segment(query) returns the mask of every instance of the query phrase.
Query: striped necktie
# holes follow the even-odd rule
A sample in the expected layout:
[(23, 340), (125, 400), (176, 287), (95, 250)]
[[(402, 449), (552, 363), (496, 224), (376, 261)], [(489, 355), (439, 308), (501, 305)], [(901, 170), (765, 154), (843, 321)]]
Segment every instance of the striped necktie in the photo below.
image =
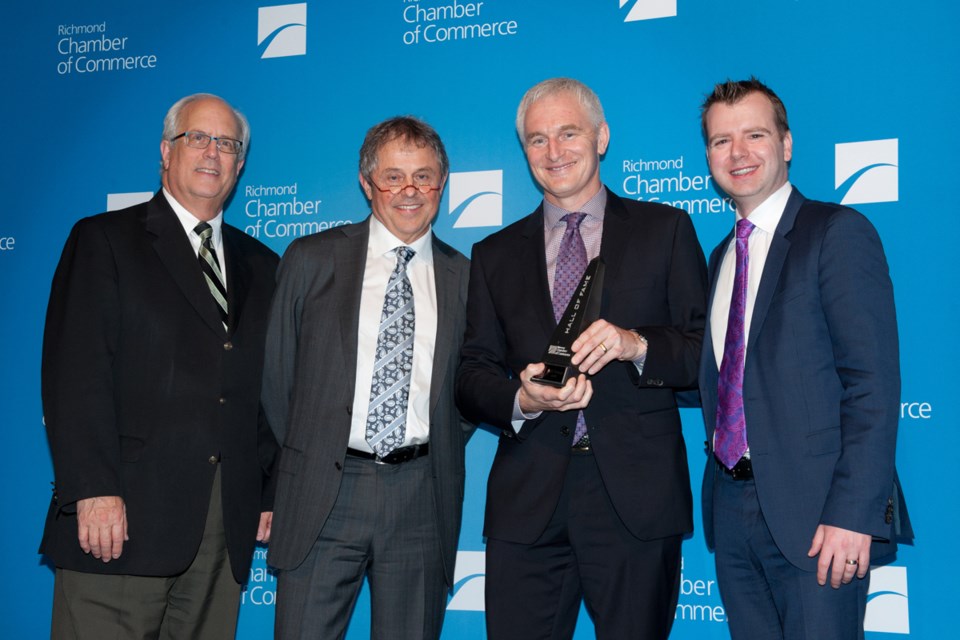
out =
[(226, 294), (226, 286), (216, 253), (212, 244), (212, 227), (206, 222), (200, 222), (193, 230), (200, 238), (201, 242), (198, 254), (198, 258), (201, 269), (210, 291), (216, 303), (224, 328), (228, 327), (228, 306)]

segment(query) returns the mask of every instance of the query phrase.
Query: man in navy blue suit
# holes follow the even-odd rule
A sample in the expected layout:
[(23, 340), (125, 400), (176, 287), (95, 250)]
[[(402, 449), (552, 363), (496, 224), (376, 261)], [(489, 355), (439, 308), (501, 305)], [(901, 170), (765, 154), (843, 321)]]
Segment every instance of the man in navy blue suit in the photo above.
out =
[(734, 639), (799, 638), (862, 638), (870, 562), (894, 553), (897, 537), (912, 537), (894, 467), (900, 385), (897, 332), (893, 293), (883, 249), (875, 229), (864, 216), (846, 207), (807, 200), (788, 181), (788, 164), (792, 157), (792, 140), (783, 103), (770, 88), (755, 79), (718, 84), (702, 105), (702, 124), (711, 175), (736, 204), (737, 227), (714, 251), (709, 261), (710, 303), (699, 376), (709, 451), (703, 486), (704, 528), (708, 543), (715, 548), (718, 582)]

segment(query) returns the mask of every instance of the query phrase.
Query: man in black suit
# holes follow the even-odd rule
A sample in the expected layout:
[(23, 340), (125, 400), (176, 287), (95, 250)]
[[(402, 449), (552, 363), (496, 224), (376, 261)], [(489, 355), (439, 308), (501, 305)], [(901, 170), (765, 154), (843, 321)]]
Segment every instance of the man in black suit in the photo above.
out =
[(343, 638), (364, 577), (369, 579), (372, 604), (372, 638), (427, 639), (439, 638), (448, 594), (452, 587), (464, 489), (464, 447), (473, 427), (462, 421), (454, 402), (454, 385), (465, 321), (469, 261), (431, 233), (450, 166), (443, 145), (434, 128), (415, 118), (397, 117), (371, 127), (361, 148), (359, 179), (373, 212), (366, 220), (294, 241), (283, 257), (268, 330), (263, 399), (269, 420), (283, 446), (279, 468), (274, 534), (267, 560), (279, 570), (276, 630), (277, 638)]
[(255, 540), (268, 540), (272, 513), (269, 474), (278, 445), (258, 410), (266, 319), (278, 257), (264, 245), (224, 222), (222, 209), (243, 166), (250, 130), (244, 117), (221, 99), (206, 93), (183, 97), (167, 112), (161, 144), (162, 188), (148, 203), (78, 221), (67, 241), (53, 281), (44, 335), (42, 373), (43, 405), (56, 481), (40, 551), (56, 565), (52, 638), (160, 637), (171, 638), (234, 638), (241, 584), (248, 573)]
[[(602, 186), (598, 167), (610, 138), (597, 95), (579, 81), (561, 78), (541, 82), (526, 93), (517, 112), (517, 129), (532, 173), (544, 192), (544, 203), (533, 213), (474, 246), (465, 338), (457, 392), (463, 414), (502, 430), (488, 484), (485, 529), (487, 538), (486, 595), (487, 630), (491, 639), (571, 638), (582, 598), (586, 602), (599, 638), (667, 638), (672, 622), (679, 588), (681, 536), (692, 530), (692, 511), (686, 453), (673, 389), (695, 385), (704, 324), (706, 277), (704, 259), (688, 215), (662, 205), (623, 200)], [(606, 266), (600, 315), (573, 343), (573, 362), (580, 372), (559, 389), (530, 381), (544, 369), (540, 359), (557, 324), (555, 311), (567, 306), (557, 290), (577, 252), (585, 260), (600, 255)]]

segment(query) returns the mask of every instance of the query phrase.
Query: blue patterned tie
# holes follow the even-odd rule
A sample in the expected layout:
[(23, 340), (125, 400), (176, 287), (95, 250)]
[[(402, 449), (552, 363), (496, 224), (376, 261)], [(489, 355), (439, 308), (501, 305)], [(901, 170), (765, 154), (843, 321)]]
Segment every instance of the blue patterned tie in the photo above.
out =
[[(588, 263), (586, 250), (579, 227), (586, 215), (582, 213), (570, 213), (560, 219), (565, 221), (567, 226), (560, 245), (555, 273), (552, 300), (555, 320), (559, 322), (585, 271)], [(583, 411), (578, 411), (575, 430), (572, 442), (576, 444), (587, 432)]]
[(413, 291), (405, 268), (416, 252), (405, 246), (396, 248), (397, 264), (388, 281), (379, 329), (366, 429), (366, 440), (374, 452), (382, 458), (403, 444), (404, 440), (409, 391), (412, 372), (415, 318)]
[(746, 428), (743, 401), (743, 379), (745, 355), (745, 321), (748, 275), (748, 239), (755, 226), (745, 218), (736, 223), (736, 269), (718, 383), (718, 400), (714, 448), (717, 459), (728, 468), (732, 469), (747, 450)]

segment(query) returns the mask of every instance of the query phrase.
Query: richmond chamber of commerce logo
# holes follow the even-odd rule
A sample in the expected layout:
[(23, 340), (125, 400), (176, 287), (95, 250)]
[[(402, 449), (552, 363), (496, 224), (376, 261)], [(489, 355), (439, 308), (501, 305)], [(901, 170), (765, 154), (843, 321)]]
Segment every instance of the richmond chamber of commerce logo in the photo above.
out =
[(447, 610), (464, 611), (484, 611), (485, 601), (484, 597), (485, 581), (485, 551), (458, 551), (457, 555), (454, 578), (453, 595), (447, 606)]
[(453, 228), (497, 227), (502, 225), (502, 187), (503, 179), (502, 170), (451, 173), (449, 179), (449, 214), (457, 217)]
[(633, 4), (625, 17), (624, 22), (640, 21), (645, 20), (668, 17), (675, 17), (677, 14), (677, 0), (619, 0), (620, 9), (629, 4)]
[(890, 202), (898, 202), (898, 139), (879, 140), (847, 143), (839, 143), (835, 145), (835, 187), (842, 195), (841, 204), (856, 204)]
[(887, 633), (910, 634), (907, 577), (907, 567), (898, 566), (872, 567), (870, 574), (870, 581), (864, 625), (865, 631)]
[(260, 7), (258, 11), (258, 45), (261, 50), (261, 58), (273, 58), (306, 55), (307, 3)]

